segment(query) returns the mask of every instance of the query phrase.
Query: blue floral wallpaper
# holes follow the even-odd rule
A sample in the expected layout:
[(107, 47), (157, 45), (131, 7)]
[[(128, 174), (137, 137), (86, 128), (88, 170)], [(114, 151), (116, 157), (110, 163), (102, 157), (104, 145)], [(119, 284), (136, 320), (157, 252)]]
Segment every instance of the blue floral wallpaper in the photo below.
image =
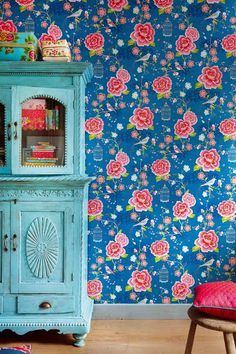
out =
[(87, 106), (85, 130), (86, 138), (87, 174), (98, 176), (91, 185), (88, 205), (89, 223), (89, 271), (88, 292), (97, 302), (118, 303), (184, 303), (192, 301), (194, 286), (209, 281), (230, 279), (235, 280), (235, 243), (236, 137), (236, 15), (235, 0), (70, 0), (65, 1), (1, 0), (0, 31), (22, 31), (35, 25), (35, 33), (39, 39), (67, 39), (70, 44), (74, 61), (88, 61), (93, 64), (95, 77), (87, 89)]

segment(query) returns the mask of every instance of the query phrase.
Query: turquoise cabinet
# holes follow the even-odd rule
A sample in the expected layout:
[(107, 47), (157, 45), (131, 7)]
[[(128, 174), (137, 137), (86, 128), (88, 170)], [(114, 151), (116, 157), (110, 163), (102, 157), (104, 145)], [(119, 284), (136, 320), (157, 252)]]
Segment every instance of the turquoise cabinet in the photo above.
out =
[(74, 346), (84, 346), (84, 339), (89, 331), (93, 305), (93, 301), (87, 297), (87, 192), (88, 184), (92, 179), (85, 174), (84, 167), (85, 152), (84, 147), (84, 116), (85, 88), (92, 76), (91, 65), (81, 63), (60, 63), (54, 64), (43, 62), (27, 63), (1, 62), (0, 67), (0, 235), (0, 330), (10, 329), (20, 334), (39, 329), (56, 329), (63, 333), (72, 333), (75, 339)]

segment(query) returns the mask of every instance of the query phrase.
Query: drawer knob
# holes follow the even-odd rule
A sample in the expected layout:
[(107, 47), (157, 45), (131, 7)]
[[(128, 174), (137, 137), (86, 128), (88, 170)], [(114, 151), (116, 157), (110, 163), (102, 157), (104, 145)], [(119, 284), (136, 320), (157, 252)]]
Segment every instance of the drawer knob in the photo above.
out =
[(51, 308), (51, 304), (48, 302), (43, 302), (38, 306), (42, 309), (47, 309)]

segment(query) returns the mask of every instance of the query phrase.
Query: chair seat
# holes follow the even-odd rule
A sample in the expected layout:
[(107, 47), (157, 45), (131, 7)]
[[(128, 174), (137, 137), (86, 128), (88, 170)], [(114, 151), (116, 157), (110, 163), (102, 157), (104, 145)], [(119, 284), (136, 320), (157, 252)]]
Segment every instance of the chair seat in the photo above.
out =
[(188, 315), (192, 321), (201, 326), (210, 329), (218, 331), (220, 331), (228, 333), (235, 333), (236, 331), (236, 321), (229, 320), (223, 319), (206, 314), (200, 311), (196, 308), (192, 306), (193, 307), (190, 307), (188, 311)]

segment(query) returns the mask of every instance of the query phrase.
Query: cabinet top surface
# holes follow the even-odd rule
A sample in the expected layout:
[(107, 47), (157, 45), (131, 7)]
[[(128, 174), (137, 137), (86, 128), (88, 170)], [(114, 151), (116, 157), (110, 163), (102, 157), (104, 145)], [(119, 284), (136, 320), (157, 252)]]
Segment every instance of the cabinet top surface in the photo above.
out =
[(88, 83), (91, 79), (93, 74), (92, 64), (88, 63), (84, 63), (70, 62), (71, 63), (59, 62), (55, 63), (51, 62), (35, 61), (37, 62), (24, 62), (2, 61), (0, 64), (0, 76), (5, 75), (24, 75), (22, 74), (31, 75), (39, 75), (45, 73), (51, 75), (79, 75), (83, 76)]

